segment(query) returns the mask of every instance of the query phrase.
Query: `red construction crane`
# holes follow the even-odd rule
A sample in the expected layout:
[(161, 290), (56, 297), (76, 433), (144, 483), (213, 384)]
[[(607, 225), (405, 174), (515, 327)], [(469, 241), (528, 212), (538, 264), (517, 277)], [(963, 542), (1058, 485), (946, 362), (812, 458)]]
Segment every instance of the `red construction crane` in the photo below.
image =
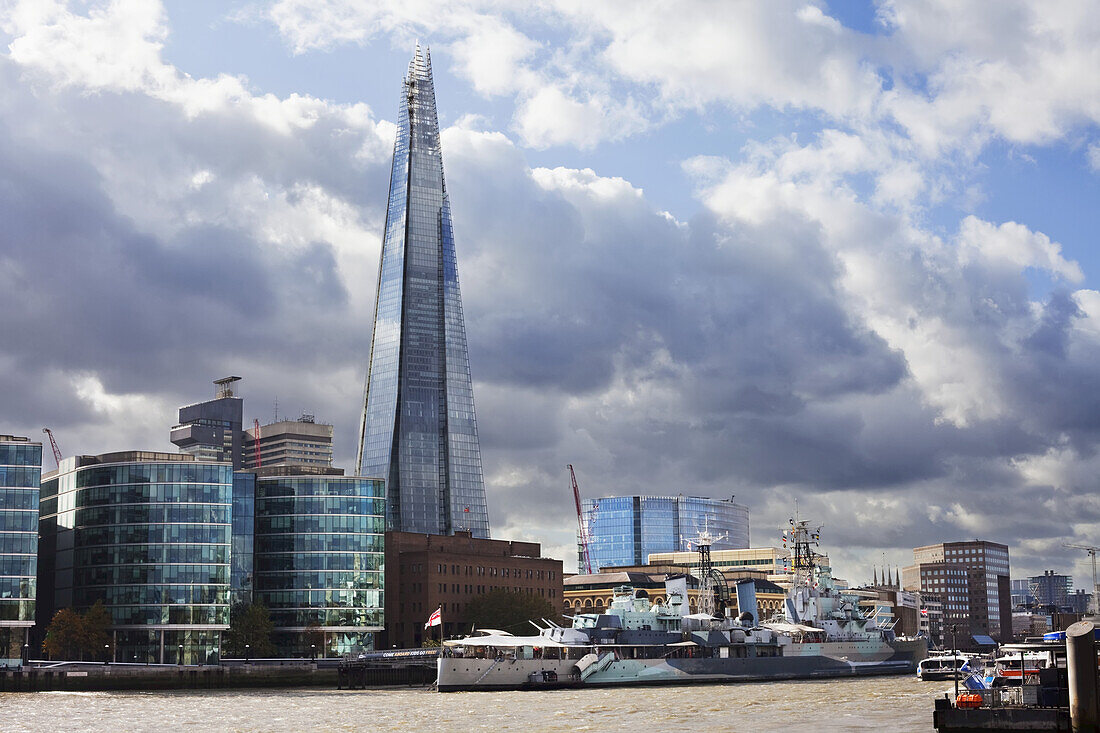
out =
[(42, 432), (48, 435), (55, 460), (55, 463), (58, 469), (62, 456), (55, 439), (52, 431), (48, 428), (43, 428)]
[(254, 419), (254, 444), (255, 468), (257, 469), (262, 468), (260, 444), (260, 424), (258, 419)]
[(578, 521), (578, 541), (580, 548), (581, 561), (583, 566), (582, 569), (585, 574), (592, 574), (592, 568), (589, 547), (589, 541), (587, 529), (583, 517), (582, 504), (579, 489), (572, 464), (568, 465), (570, 473)]

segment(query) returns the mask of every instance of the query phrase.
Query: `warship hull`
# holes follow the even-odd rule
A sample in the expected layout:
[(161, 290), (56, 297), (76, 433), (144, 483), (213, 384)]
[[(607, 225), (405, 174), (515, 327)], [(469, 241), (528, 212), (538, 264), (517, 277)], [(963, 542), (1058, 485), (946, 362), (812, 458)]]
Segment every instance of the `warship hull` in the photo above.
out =
[(494, 659), (443, 657), (438, 662), (438, 688), (440, 692), (484, 690), (553, 689), (551, 688), (745, 682), (775, 680), (833, 678), (914, 673), (918, 661), (926, 656), (927, 650), (924, 641), (892, 641), (873, 645), (866, 642), (826, 642), (782, 648), (784, 654), (777, 656), (745, 657), (720, 657), (721, 648), (712, 650), (716, 656), (665, 658), (620, 658), (615, 652), (607, 651), (597, 655), (598, 661), (585, 669), (574, 659)]

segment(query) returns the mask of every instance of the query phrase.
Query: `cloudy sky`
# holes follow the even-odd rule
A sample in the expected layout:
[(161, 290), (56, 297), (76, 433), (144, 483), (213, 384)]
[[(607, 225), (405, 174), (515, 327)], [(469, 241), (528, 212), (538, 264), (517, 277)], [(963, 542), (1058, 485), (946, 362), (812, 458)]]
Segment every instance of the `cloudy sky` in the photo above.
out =
[(1010, 544), (1014, 577), (1052, 567), (1090, 582), (1085, 560), (1060, 543), (1100, 544), (1100, 258), (1094, 236), (1100, 220), (1100, 16), (1089, 2), (961, 2), (945, 0), (690, 2), (280, 0), (275, 2), (209, 0), (0, 1), (0, 431), (40, 437), (43, 424), (53, 428), (66, 455), (132, 448), (166, 449), (177, 406), (207, 398), (217, 376), (241, 374), (246, 420), (307, 411), (335, 425), (339, 465), (353, 460), (401, 78), (417, 38), (432, 49), (492, 524), (495, 536), (536, 539), (571, 566), (574, 519), (566, 463), (575, 464), (584, 494), (734, 495), (751, 508), (753, 545), (769, 545), (794, 506), (825, 523), (823, 541), (842, 577), (869, 581), (872, 562), (908, 563), (913, 545), (978, 537)]

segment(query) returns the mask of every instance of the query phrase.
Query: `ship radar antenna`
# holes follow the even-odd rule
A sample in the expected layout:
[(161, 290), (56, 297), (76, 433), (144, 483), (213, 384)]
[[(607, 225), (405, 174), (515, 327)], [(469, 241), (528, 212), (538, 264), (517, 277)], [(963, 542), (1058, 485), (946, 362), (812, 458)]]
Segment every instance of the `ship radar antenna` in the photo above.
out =
[(706, 516), (704, 519), (704, 529), (694, 537), (688, 540), (689, 546), (694, 545), (699, 555), (697, 576), (700, 581), (700, 587), (698, 601), (698, 611), (714, 617), (716, 611), (724, 611), (729, 604), (731, 599), (728, 586), (724, 575), (713, 567), (711, 556), (711, 548), (714, 542), (723, 540), (727, 537), (728, 533), (717, 536), (710, 534)]

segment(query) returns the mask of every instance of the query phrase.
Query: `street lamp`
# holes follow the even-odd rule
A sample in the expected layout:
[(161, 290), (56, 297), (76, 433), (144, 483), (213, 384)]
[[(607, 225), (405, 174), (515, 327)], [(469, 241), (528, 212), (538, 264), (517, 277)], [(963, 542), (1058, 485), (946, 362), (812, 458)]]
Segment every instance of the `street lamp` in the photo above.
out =
[(184, 662), (183, 644), (178, 644), (178, 664), (182, 666)]
[(316, 661), (316, 644), (311, 644), (311, 657), (312, 661)]
[(104, 645), (105, 654), (105, 658), (104, 663), (105, 665), (109, 664), (110, 660), (110, 647), (109, 643)]
[(23, 666), (26, 666), (29, 662), (29, 644), (24, 642), (23, 649)]
[(956, 699), (957, 699), (959, 692), (958, 684), (959, 680), (959, 674), (957, 662), (957, 657), (958, 653), (957, 648), (957, 640), (956, 636), (957, 632), (957, 624), (953, 624), (951, 627), (953, 652), (952, 662), (954, 669), (953, 677), (954, 679), (954, 691)]
[(246, 663), (249, 663), (250, 659), (250, 645), (246, 643), (245, 647), (245, 651)]

